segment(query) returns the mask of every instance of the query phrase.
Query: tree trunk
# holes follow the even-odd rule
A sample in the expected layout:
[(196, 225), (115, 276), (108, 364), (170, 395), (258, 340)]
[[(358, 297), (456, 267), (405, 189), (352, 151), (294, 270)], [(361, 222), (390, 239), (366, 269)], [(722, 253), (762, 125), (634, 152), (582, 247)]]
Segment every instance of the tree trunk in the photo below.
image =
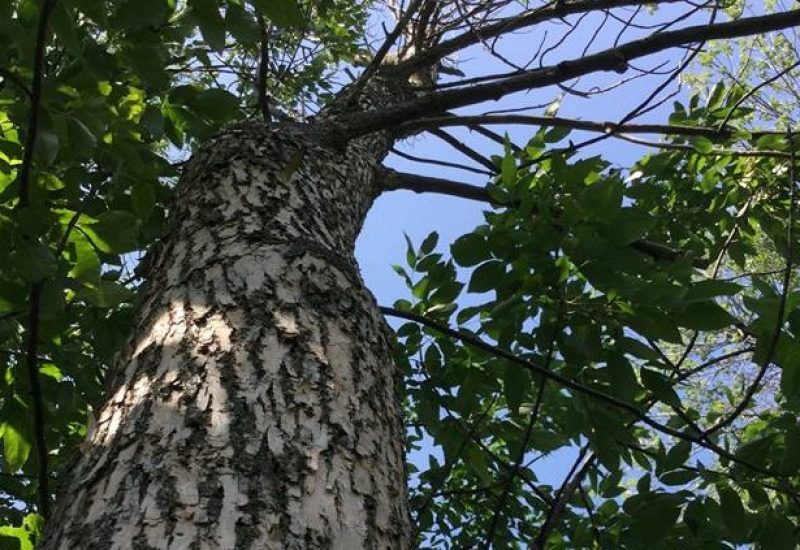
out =
[(407, 548), (411, 546), (398, 377), (390, 354), (390, 333), (362, 281), (353, 254), (355, 239), (376, 193), (373, 173), (394, 140), (387, 134), (369, 135), (341, 148), (324, 145), (312, 125), (286, 124), (271, 127), (247, 122), (230, 128), (202, 147), (189, 164), (178, 187), (169, 232), (152, 263), (148, 289), (129, 340), (117, 363), (109, 396), (78, 460), (62, 481), (62, 492), (41, 548), (54, 549), (170, 548), (213, 549)]

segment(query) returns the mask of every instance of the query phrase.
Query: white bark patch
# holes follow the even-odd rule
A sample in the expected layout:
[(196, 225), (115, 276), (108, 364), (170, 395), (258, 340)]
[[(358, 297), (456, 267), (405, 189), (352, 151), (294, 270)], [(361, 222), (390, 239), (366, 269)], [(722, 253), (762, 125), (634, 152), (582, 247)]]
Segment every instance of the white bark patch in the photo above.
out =
[(277, 311), (273, 313), (273, 319), (276, 327), (283, 338), (289, 340), (296, 338), (299, 333), (298, 322), (292, 313)]

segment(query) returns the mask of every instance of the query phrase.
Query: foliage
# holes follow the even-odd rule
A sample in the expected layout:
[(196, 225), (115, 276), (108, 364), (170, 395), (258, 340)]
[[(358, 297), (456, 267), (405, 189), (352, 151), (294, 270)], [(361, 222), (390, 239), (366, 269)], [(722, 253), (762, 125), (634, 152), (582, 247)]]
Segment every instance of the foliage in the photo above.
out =
[[(408, 269), (395, 266), (405, 276), (413, 299), (398, 302), (395, 307), (445, 324), (453, 317), (462, 333), (478, 337), (526, 361), (628, 404), (678, 433), (666, 434), (618, 407), (543, 378), (530, 369), (459, 341), (433, 327), (411, 322), (399, 327), (409, 380), (408, 403), (414, 426), (409, 444), (431, 462), (428, 470), (416, 471), (413, 498), (421, 531), (432, 544), (465, 547), (494, 530), (492, 541), (498, 548), (513, 546), (516, 540), (534, 540), (564, 488), (538, 476), (540, 462), (587, 464), (588, 471), (567, 504), (569, 510), (548, 543), (554, 548), (726, 548), (754, 542), (765, 548), (794, 548), (799, 510), (796, 497), (800, 435), (797, 418), (800, 381), (796, 374), (800, 312), (797, 308), (798, 287), (794, 279), (787, 293), (783, 331), (776, 319), (782, 297), (781, 277), (754, 267), (767, 239), (778, 257), (779, 274), (800, 250), (796, 232), (787, 248), (789, 209), (795, 207), (787, 160), (708, 153), (744, 139), (754, 146), (789, 151), (788, 142), (742, 135), (715, 143), (679, 138), (671, 142), (691, 147), (648, 154), (625, 172), (598, 157), (580, 157), (557, 145), (567, 139), (567, 132), (540, 130), (522, 151), (497, 159), (501, 174), (490, 189), (496, 206), (485, 213), (485, 223), (455, 241), (447, 252), (437, 251), (435, 233), (408, 253)], [(747, 116), (749, 109), (730, 113), (743, 91), (726, 91), (720, 84), (704, 106), (695, 95), (687, 107), (676, 102), (672, 121), (702, 126)], [(767, 373), (767, 390), (743, 416), (706, 438), (702, 432), (731, 415), (757, 370), (772, 361), (780, 368)], [(656, 260), (630, 245), (641, 239), (673, 243), (684, 253), (675, 261)], [(692, 268), (701, 259), (711, 260), (705, 269)], [(722, 459), (716, 449), (731, 450)]]
[[(743, 101), (743, 105), (753, 109), (753, 113), (749, 118), (750, 127), (769, 126), (779, 122), (784, 126), (796, 125), (798, 121), (797, 105), (800, 86), (800, 58), (798, 54), (796, 30), (790, 29), (781, 32), (742, 37), (732, 41), (712, 41), (698, 57), (693, 71), (684, 75), (683, 80), (697, 91), (708, 85), (714, 74), (742, 87), (749, 87), (752, 91)], [(761, 2), (732, 2), (727, 11), (732, 17), (740, 17), (751, 11), (777, 12), (787, 4), (782, 0), (765, 0)]]

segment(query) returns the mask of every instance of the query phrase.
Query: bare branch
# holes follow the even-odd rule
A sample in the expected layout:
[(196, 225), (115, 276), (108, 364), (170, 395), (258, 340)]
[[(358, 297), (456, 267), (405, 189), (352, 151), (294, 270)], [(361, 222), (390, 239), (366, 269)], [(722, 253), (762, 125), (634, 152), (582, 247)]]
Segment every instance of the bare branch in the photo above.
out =
[(399, 19), (395, 27), (388, 35), (368, 65), (348, 93), (350, 101), (356, 101), (362, 92), (365, 85), (380, 67), (389, 51), (402, 33), (406, 30), (411, 19), (424, 0), (413, 0), (404, 13)]
[(470, 126), (483, 124), (494, 125), (524, 125), (567, 128), (578, 130), (609, 134), (623, 133), (634, 134), (656, 134), (686, 136), (695, 136), (718, 137), (727, 135), (734, 129), (728, 128), (722, 129), (700, 126), (651, 124), (621, 124), (610, 121), (593, 121), (545, 116), (519, 115), (484, 115), (429, 117), (403, 123), (398, 126), (403, 130), (414, 131), (435, 128), (458, 126)]
[(489, 159), (485, 157), (454, 137), (439, 129), (430, 129), (429, 132), (469, 158), (485, 167), (492, 172), (497, 173), (499, 168)]
[(431, 93), (384, 110), (351, 114), (336, 121), (338, 128), (332, 128), (332, 140), (349, 139), (396, 125), (427, 115), (440, 113), (450, 109), (475, 104), (489, 100), (497, 100), (512, 93), (546, 87), (592, 73), (607, 71), (623, 72), (627, 70), (629, 61), (656, 53), (671, 48), (699, 41), (736, 37), (775, 31), (800, 24), (800, 9), (785, 12), (746, 18), (724, 23), (693, 26), (678, 30), (659, 33), (593, 54), (539, 69), (531, 70), (497, 81), (462, 89), (454, 89)]
[[(460, 50), (479, 43), (484, 40), (506, 34), (550, 20), (561, 19), (571, 15), (621, 7), (654, 4), (653, 0), (584, 0), (576, 2), (553, 1), (541, 7), (522, 14), (501, 19), (480, 27), (473, 27), (469, 31), (430, 48), (423, 52), (419, 52), (405, 63), (410, 66), (415, 67), (426, 66)], [(665, 4), (674, 3), (680, 0), (660, 0), (655, 4)]]

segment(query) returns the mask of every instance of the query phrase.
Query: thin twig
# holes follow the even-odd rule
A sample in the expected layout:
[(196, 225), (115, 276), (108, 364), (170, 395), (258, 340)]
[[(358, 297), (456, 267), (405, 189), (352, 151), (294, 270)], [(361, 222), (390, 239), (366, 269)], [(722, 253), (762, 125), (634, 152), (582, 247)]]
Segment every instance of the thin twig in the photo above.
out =
[(379, 306), (379, 310), (384, 314), (420, 323), (441, 333), (452, 337), (492, 355), (522, 366), (532, 372), (556, 382), (565, 387), (629, 413), (638, 421), (664, 434), (699, 445), (730, 461), (741, 465), (761, 474), (777, 477), (785, 477), (784, 474), (765, 469), (742, 459), (702, 437), (693, 433), (685, 433), (652, 419), (635, 405), (617, 398), (611, 395), (563, 376), (483, 341), (473, 336), (451, 328), (439, 322), (421, 315), (384, 306)]
[(350, 103), (357, 101), (367, 83), (377, 71), (380, 67), (389, 51), (402, 33), (407, 28), (408, 24), (415, 13), (419, 8), (423, 0), (413, 0), (407, 8), (405, 12), (399, 19), (393, 30), (389, 33), (357, 81), (353, 83), (352, 88), (348, 91)]
[[(505, 481), (501, 495), (498, 501), (484, 539), (484, 547), (488, 550), (494, 537), (495, 532), (499, 523), (499, 519), (505, 508), (506, 503), (511, 491), (513, 481), (519, 473), (532, 432), (534, 426), (538, 419), (544, 395), (547, 378), (542, 377), (539, 386), (533, 409), (529, 418), (518, 457)], [(560, 299), (557, 308), (558, 312), (556, 326), (547, 351), (544, 364), (544, 368), (549, 371), (555, 350), (558, 331), (561, 324), (561, 309), (562, 303)]]
[(783, 286), (778, 308), (775, 328), (767, 349), (767, 353), (752, 384), (748, 387), (743, 398), (729, 415), (720, 419), (717, 423), (704, 431), (702, 437), (710, 436), (734, 422), (747, 408), (758, 390), (776, 352), (784, 323), (784, 317), (791, 281), (793, 265), (794, 231), (794, 213), (796, 198), (794, 143), (791, 127), (788, 132), (788, 136), (792, 158), (789, 162), (788, 174), (789, 186), (789, 210), (787, 218), (787, 240), (786, 263), (782, 284)]
[(265, 123), (269, 124), (271, 121), (271, 116), (269, 102), (269, 96), (267, 91), (269, 63), (269, 29), (265, 21), (263, 16), (259, 15), (258, 17), (261, 39), (260, 44), (257, 87), (257, 104)]
[[(39, 376), (38, 357), (38, 344), (40, 305), (44, 281), (37, 281), (32, 285), (29, 293), (28, 324), (26, 335), (26, 367), (31, 397), (35, 447), (38, 465), (38, 483), (37, 492), (39, 512), (46, 520), (50, 515), (50, 504), (48, 464), (48, 451), (45, 439), (44, 405)], [(18, 208), (27, 208), (30, 202), (30, 187), (33, 157), (38, 135), (42, 93), (42, 86), (44, 67), (44, 58), (49, 18), (56, 0), (44, 0), (40, 11), (34, 55), (33, 76), (30, 98), (30, 110), (24, 154), (18, 177), (19, 189)]]
[(800, 61), (797, 62), (776, 74), (772, 77), (763, 81), (758, 85), (752, 88), (738, 100), (736, 102), (729, 110), (725, 117), (717, 127), (721, 129), (725, 128), (736, 109), (741, 106), (744, 102), (755, 94), (759, 90), (783, 77), (783, 76), (799, 66), (800, 66)]
[(456, 89), (430, 93), (379, 111), (352, 113), (338, 119), (331, 129), (331, 139), (350, 139), (397, 125), (410, 120), (456, 108), (491, 100), (498, 100), (513, 93), (542, 88), (571, 80), (577, 77), (605, 71), (626, 71), (630, 61), (669, 49), (705, 40), (731, 38), (774, 31), (800, 24), (800, 9), (760, 16), (748, 17), (722, 23), (697, 25), (673, 31), (658, 33), (589, 55), (538, 69), (529, 70), (501, 80), (464, 89)]

